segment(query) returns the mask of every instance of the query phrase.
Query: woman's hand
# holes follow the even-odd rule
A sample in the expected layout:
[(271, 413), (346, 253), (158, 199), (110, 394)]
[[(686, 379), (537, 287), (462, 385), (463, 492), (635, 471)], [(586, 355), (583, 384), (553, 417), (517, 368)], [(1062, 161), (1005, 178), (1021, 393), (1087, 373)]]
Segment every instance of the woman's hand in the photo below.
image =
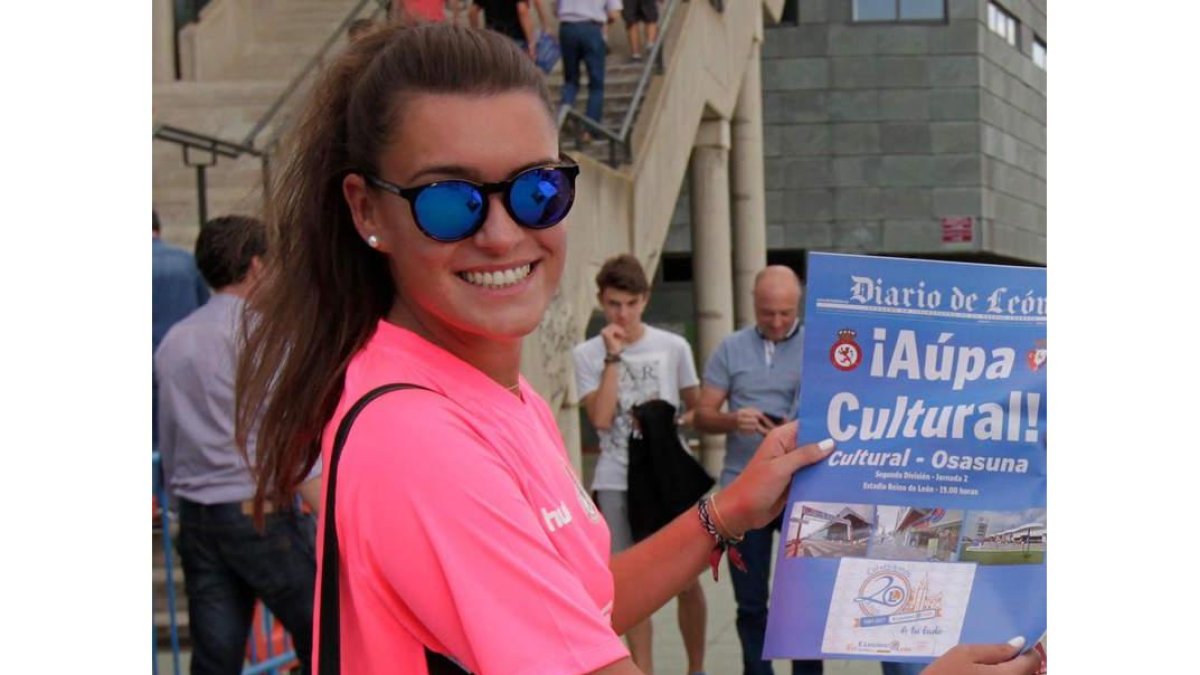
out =
[(959, 645), (949, 650), (923, 670), (921, 675), (1032, 675), (1039, 670), (1042, 660), (1040, 655), (1035, 650), (1016, 656), (1025, 643), (1024, 637), (1017, 637), (1005, 644)]
[(714, 498), (719, 507), (722, 522), (732, 531), (725, 534), (735, 538), (749, 530), (764, 527), (778, 517), (786, 504), (787, 492), (793, 473), (803, 467), (824, 459), (834, 448), (833, 440), (829, 440), (796, 448), (797, 423), (793, 421), (776, 427), (770, 431), (740, 476)]

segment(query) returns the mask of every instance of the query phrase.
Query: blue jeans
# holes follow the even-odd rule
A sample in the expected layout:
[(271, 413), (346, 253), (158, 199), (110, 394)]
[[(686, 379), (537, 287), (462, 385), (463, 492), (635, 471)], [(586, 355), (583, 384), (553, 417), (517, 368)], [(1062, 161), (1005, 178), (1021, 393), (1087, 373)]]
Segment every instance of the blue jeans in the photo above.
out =
[(602, 121), (605, 71), (605, 61), (607, 49), (603, 36), (603, 29), (598, 23), (584, 22), (565, 22), (560, 25), (559, 38), (564, 67), (564, 82), (561, 94), (561, 104), (568, 107), (573, 106), (577, 96), (580, 84), (580, 63), (581, 59), (588, 72), (589, 83), (588, 88), (587, 117), (598, 123)]
[(315, 578), (315, 524), (313, 518), (290, 510), (266, 515), (265, 531), (260, 534), (238, 504), (203, 505), (179, 499), (180, 534), (178, 542), (187, 593), (190, 631), (193, 643), (191, 670), (192, 675), (236, 675), (242, 671), (256, 597), (260, 599), (291, 635), (304, 674), (311, 673), (312, 619)]
[[(729, 565), (737, 606), (736, 626), (742, 650), (744, 675), (773, 675), (771, 662), (762, 659), (767, 619), (771, 557), (774, 532), (780, 528), (781, 519), (765, 527), (747, 532), (744, 540), (736, 546), (746, 565), (747, 572), (742, 572)], [(820, 675), (823, 671), (822, 661), (794, 660), (792, 668), (793, 675)]]
[(924, 669), (927, 664), (917, 663), (882, 662), (882, 671), (883, 675), (919, 675)]

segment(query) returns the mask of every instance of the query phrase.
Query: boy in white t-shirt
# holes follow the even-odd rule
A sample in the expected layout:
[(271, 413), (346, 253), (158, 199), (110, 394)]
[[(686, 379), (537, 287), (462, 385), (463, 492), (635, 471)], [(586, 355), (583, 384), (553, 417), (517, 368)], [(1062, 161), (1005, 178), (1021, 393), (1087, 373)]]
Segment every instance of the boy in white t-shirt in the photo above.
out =
[[(599, 433), (601, 450), (592, 487), (612, 535), (613, 554), (633, 546), (628, 514), (627, 486), (628, 440), (632, 427), (631, 407), (653, 399), (663, 399), (680, 408), (681, 400), (686, 410), (679, 423), (690, 427), (692, 411), (699, 398), (699, 382), (691, 348), (683, 337), (642, 323), (641, 318), (649, 299), (649, 283), (638, 259), (626, 254), (605, 261), (596, 278), (599, 298), (607, 323), (598, 335), (573, 348), (573, 355), (578, 394), (590, 420)], [(689, 662), (689, 673), (703, 673), (706, 603), (699, 580), (679, 595), (679, 624)], [(651, 620), (647, 620), (630, 629), (627, 635), (633, 660), (643, 672), (653, 672)]]

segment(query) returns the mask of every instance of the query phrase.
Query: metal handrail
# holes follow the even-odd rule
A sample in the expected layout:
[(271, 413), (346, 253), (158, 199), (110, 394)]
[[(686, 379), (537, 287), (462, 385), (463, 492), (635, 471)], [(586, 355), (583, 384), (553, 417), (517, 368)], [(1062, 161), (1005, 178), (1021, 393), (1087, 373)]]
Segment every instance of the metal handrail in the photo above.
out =
[(647, 58), (630, 106), (626, 113), (619, 135), (623, 138), (628, 138), (630, 133), (634, 118), (654, 70), (661, 69), (660, 57), (663, 43), (665, 42), (673, 15), (679, 0), (671, 0), (665, 8), (659, 24), (658, 38), (654, 43)]
[(576, 148), (581, 150), (583, 145), (582, 136), (584, 131), (590, 131), (606, 138), (609, 143), (609, 165), (615, 167), (621, 162), (618, 153), (618, 148), (624, 151), (624, 156), (628, 157), (630, 153), (629, 145), (626, 139), (622, 139), (617, 133), (595, 121), (570, 109), (566, 109), (561, 113), (564, 121), (568, 117), (575, 121), (576, 139)]
[(345, 16), (337, 28), (329, 36), (318, 51), (309, 60), (304, 67), (289, 83), (264, 114), (255, 124), (242, 142), (246, 146), (254, 147), (257, 137), (271, 122), (301, 85), (324, 61), (325, 56), (347, 31), (350, 25), (364, 8), (371, 3), (378, 5), (371, 18), (377, 16), (388, 4), (388, 0), (359, 0), (352, 10)]
[(609, 164), (614, 167), (619, 164), (617, 148), (621, 148), (626, 159), (631, 158), (631, 133), (634, 120), (642, 103), (651, 78), (656, 73), (661, 73), (663, 69), (662, 58), (662, 49), (676, 8), (680, 0), (670, 0), (665, 7), (659, 22), (658, 38), (652, 46), (641, 72), (636, 88), (619, 130), (615, 132), (568, 107), (560, 115), (559, 124), (560, 132), (568, 118), (575, 123), (577, 131), (577, 147), (581, 146), (579, 139), (585, 129), (603, 136), (608, 140), (610, 149)]
[[(249, 146), (191, 130), (164, 124), (158, 124), (153, 127), (152, 138), (174, 143), (182, 148), (184, 165), (196, 169), (197, 200), (199, 223), (202, 228), (207, 219), (207, 182), (206, 171), (208, 167), (216, 164), (218, 155), (236, 160), (245, 154), (256, 157), (261, 161), (264, 189), (269, 183), (269, 170), (268, 157), (264, 152)], [(189, 151), (196, 150), (209, 154), (210, 161), (196, 161)]]
[(248, 145), (226, 140), (191, 130), (165, 124), (158, 124), (153, 127), (153, 138), (172, 142), (182, 146), (210, 152), (231, 158), (239, 158), (243, 153), (258, 157), (262, 157), (264, 153)]

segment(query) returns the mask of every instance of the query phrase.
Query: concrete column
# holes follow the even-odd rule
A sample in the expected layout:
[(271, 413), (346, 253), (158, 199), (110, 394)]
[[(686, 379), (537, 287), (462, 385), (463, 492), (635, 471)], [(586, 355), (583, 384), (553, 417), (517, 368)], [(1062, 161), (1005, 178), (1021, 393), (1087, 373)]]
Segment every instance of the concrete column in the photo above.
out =
[(754, 324), (755, 319), (752, 296), (754, 275), (767, 264), (767, 252), (762, 109), (760, 41), (756, 40), (752, 45), (732, 119), (732, 169), (731, 173), (734, 252), (733, 270), (735, 315), (738, 329)]
[[(726, 119), (702, 120), (690, 161), (690, 205), (693, 251), (693, 268), (699, 353), (697, 355), (701, 370), (720, 342), (733, 331), (732, 263), (729, 188), (729, 151), (731, 143), (730, 124)], [(701, 461), (714, 476), (719, 474), (724, 458), (724, 437), (720, 435), (704, 435), (701, 444)]]
[(175, 81), (175, 63), (174, 10), (172, 0), (153, 0), (152, 11), (152, 76), (153, 82), (170, 82)]

